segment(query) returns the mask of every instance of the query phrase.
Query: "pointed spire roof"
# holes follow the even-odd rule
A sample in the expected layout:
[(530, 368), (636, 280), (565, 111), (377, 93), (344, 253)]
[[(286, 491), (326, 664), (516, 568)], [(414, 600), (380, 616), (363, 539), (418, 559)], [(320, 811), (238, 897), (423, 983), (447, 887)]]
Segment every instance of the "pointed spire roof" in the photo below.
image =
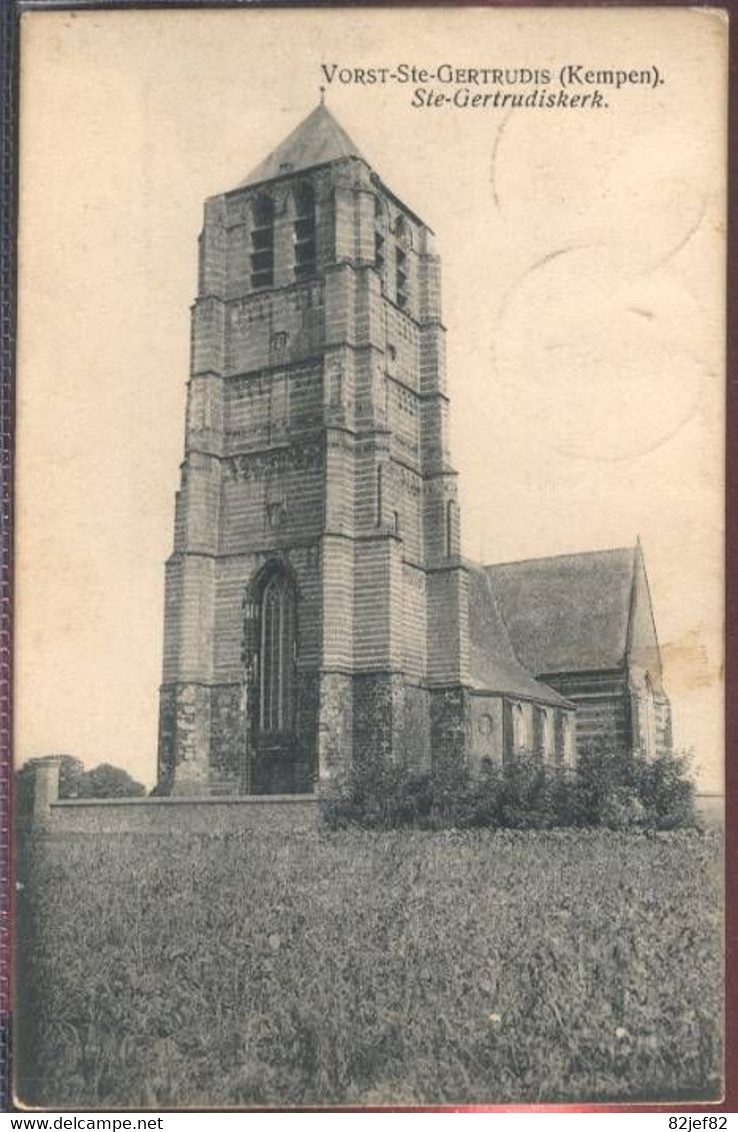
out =
[(257, 184), (280, 176), (347, 157), (355, 157), (365, 160), (353, 141), (322, 102), (240, 183), (239, 187)]

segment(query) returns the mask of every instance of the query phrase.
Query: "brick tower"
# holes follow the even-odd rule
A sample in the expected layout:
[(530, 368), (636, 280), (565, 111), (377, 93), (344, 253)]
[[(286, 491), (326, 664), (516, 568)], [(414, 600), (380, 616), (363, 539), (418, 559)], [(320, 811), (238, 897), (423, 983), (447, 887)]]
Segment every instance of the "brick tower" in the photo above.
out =
[(388, 758), (427, 768), (434, 758), (463, 755), (469, 674), (468, 572), (460, 558), (457, 482), (449, 461), (439, 262), (430, 229), (387, 188), (325, 106), (320, 104), (238, 188), (207, 200), (200, 246), (198, 298), (194, 302), (184, 461), (176, 500), (174, 547), (166, 567), (163, 683), (160, 691), (159, 790), (176, 793), (281, 793), (331, 789), (353, 762)]

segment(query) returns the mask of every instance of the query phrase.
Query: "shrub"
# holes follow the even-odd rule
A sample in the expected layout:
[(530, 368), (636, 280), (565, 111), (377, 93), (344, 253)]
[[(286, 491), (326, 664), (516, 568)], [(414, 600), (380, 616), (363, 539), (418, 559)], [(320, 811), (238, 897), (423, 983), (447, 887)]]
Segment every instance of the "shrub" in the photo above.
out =
[(429, 775), (410, 772), (394, 763), (378, 764), (355, 771), (322, 804), (323, 819), (330, 828), (344, 828), (349, 825), (357, 825), (367, 828), (395, 828), (419, 823), (430, 816), (433, 800)]
[(78, 789), (78, 797), (89, 798), (137, 797), (145, 795), (145, 787), (132, 778), (124, 769), (105, 763), (86, 772), (80, 779)]
[(541, 757), (529, 751), (522, 751), (505, 766), (502, 778), (501, 824), (510, 828), (548, 828), (556, 823), (555, 801), (556, 769), (546, 765)]
[(550, 775), (533, 756), (526, 756), (515, 767), (505, 771), (490, 760), (485, 760), (472, 771), (468, 766), (438, 768), (434, 773), (411, 773), (395, 765), (359, 772), (350, 777), (344, 788), (323, 803), (323, 818), (330, 828), (344, 828), (350, 824), (368, 828), (395, 828), (406, 826), (434, 829), (446, 828), (545, 827), (554, 824)]
[(639, 798), (647, 810), (654, 825), (660, 829), (682, 828), (696, 824), (695, 796), (696, 788), (693, 776), (693, 760), (691, 754), (685, 753), (663, 754), (652, 760), (638, 759), (635, 768), (635, 774)]
[(642, 827), (656, 829), (684, 828), (696, 825), (695, 796), (691, 755), (668, 753), (649, 759), (620, 748), (600, 744), (583, 749), (579, 754), (576, 772), (583, 824), (608, 826), (614, 828)]
[(480, 766), (476, 774), (472, 774), (468, 767), (448, 768), (427, 776), (426, 798), (431, 799), (426, 821), (419, 823), (430, 828), (468, 828), (497, 827), (501, 820), (502, 792), (502, 778), (499, 768), (490, 760), (485, 760)]
[(648, 761), (623, 749), (599, 745), (581, 751), (576, 769), (550, 765), (530, 751), (521, 752), (502, 767), (488, 759), (471, 769), (468, 765), (437, 768), (433, 773), (412, 773), (395, 764), (377, 765), (354, 772), (323, 806), (323, 819), (330, 828), (362, 827), (388, 829), (409, 826), (434, 829), (460, 828), (546, 829), (559, 826), (580, 828), (602, 826), (613, 829), (671, 829), (695, 826), (694, 785), (690, 777), (690, 760), (682, 755), (664, 755)]
[(599, 824), (611, 829), (621, 830), (634, 828), (645, 824), (647, 817), (646, 811), (633, 786), (621, 785), (613, 787), (602, 796), (599, 817)]

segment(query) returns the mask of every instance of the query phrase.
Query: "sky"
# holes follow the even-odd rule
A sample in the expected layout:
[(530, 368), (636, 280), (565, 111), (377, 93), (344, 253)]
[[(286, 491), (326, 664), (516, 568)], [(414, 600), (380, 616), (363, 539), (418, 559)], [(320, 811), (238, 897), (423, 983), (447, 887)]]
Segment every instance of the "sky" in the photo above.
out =
[[(643, 543), (679, 747), (694, 749), (704, 789), (719, 789), (722, 782), (726, 25), (716, 12), (673, 9), (573, 10), (455, 9), (418, 10), (27, 12), (22, 17), (16, 548), (16, 758), (68, 751), (89, 765), (113, 761), (150, 786), (155, 779), (158, 686), (161, 673), (164, 561), (171, 550), (174, 498), (182, 456), (191, 304), (195, 296), (197, 241), (205, 198), (233, 187), (317, 104), (321, 84), (329, 107), (391, 189), (434, 229), (442, 258), (453, 461), (459, 471), (463, 552), (491, 562)], [(449, 93), (438, 83), (328, 83), (322, 67), (394, 69), (401, 62), (420, 67), (503, 68), (657, 69), (663, 83), (606, 88), (606, 109), (417, 107), (412, 102), (417, 85)]]

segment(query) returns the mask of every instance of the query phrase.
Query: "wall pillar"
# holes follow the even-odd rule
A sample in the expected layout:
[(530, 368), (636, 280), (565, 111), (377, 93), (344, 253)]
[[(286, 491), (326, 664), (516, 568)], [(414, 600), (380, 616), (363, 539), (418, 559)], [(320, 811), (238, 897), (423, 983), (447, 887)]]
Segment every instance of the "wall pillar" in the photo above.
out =
[(175, 795), (203, 794), (208, 792), (209, 779), (210, 729), (210, 688), (193, 683), (178, 685), (176, 692), (176, 712), (173, 777), (171, 793)]
[(461, 686), (432, 689), (430, 707), (431, 731), (431, 754), (433, 770), (450, 781), (466, 767), (470, 748), (471, 724), (471, 697), (468, 689)]
[(35, 829), (48, 827), (51, 819), (51, 804), (59, 800), (59, 782), (61, 763), (61, 758), (57, 756), (50, 756), (34, 764), (35, 774), (33, 788), (32, 824)]
[(317, 730), (317, 791), (323, 795), (339, 792), (347, 786), (353, 759), (353, 739), (354, 717), (353, 688), (351, 675), (335, 672), (323, 672), (320, 677), (320, 685)]

